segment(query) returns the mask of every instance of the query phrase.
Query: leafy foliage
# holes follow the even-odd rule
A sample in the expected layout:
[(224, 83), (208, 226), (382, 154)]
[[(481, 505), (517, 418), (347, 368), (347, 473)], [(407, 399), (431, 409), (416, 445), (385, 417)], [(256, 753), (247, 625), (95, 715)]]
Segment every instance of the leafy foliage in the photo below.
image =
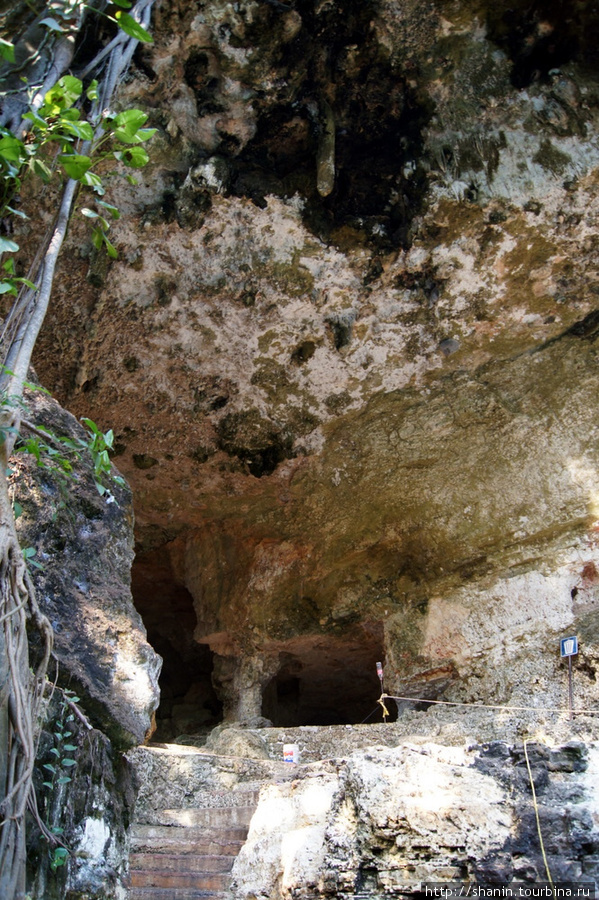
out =
[[(143, 145), (157, 130), (145, 127), (149, 115), (138, 109), (129, 109), (119, 113), (104, 112), (95, 130), (82, 114), (82, 103), (97, 98), (97, 82), (92, 82), (85, 91), (81, 80), (71, 75), (65, 75), (46, 93), (40, 109), (30, 108), (23, 117), (30, 128), (23, 140), (4, 128), (0, 128), (0, 218), (7, 220), (12, 216), (26, 217), (25, 213), (10, 204), (27, 176), (35, 176), (47, 184), (58, 174), (73, 179), (96, 194), (95, 209), (84, 207), (81, 213), (94, 222), (92, 241), (97, 248), (105, 247), (110, 257), (116, 258), (116, 249), (107, 236), (111, 221), (119, 218), (118, 208), (102, 200), (105, 190), (101, 176), (96, 171), (100, 163), (110, 159), (134, 170), (145, 166), (149, 158)], [(14, 261), (10, 258), (3, 263), (0, 279), (0, 293), (17, 294), (20, 286), (36, 287), (28, 280), (15, 274)], [(20, 246), (10, 238), (0, 236), (0, 253), (16, 253)]]
[[(61, 476), (72, 476), (74, 459), (82, 459), (88, 454), (92, 460), (94, 481), (99, 494), (114, 502), (112, 494), (106, 483), (108, 479), (119, 485), (125, 485), (124, 479), (120, 476), (112, 474), (112, 465), (109, 454), (114, 442), (114, 434), (111, 428), (105, 434), (90, 418), (83, 418), (83, 422), (87, 431), (87, 438), (74, 438), (59, 436), (42, 426), (36, 427), (36, 433), (20, 439), (16, 449), (29, 454), (34, 457), (38, 466)], [(43, 438), (47, 434), (47, 440)]]
[[(41, 785), (45, 788), (46, 822), (49, 835), (59, 836), (64, 830), (56, 824), (56, 817), (60, 815), (60, 787), (73, 781), (71, 773), (78, 763), (73, 756), (78, 750), (78, 746), (68, 740), (73, 738), (74, 715), (72, 709), (80, 700), (71, 690), (63, 690), (59, 713), (53, 727), (53, 744), (48, 751), (48, 761), (42, 764), (45, 779)], [(53, 873), (67, 862), (69, 851), (65, 846), (57, 845), (50, 849), (50, 868)]]

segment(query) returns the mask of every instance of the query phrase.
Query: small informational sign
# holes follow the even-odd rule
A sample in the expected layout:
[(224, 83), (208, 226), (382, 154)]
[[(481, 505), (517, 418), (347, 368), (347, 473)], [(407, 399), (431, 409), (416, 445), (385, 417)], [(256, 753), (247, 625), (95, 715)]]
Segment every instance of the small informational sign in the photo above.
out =
[(570, 637), (562, 638), (560, 641), (560, 651), (561, 657), (570, 657), (578, 654), (578, 640), (577, 636), (572, 636)]

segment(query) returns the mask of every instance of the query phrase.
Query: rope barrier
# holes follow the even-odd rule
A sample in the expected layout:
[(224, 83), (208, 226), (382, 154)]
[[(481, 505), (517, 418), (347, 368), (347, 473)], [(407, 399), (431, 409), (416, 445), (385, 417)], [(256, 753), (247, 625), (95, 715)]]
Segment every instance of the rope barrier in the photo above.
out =
[(538, 835), (543, 859), (548, 880), (553, 890), (554, 885), (548, 862), (543, 839), (536, 793), (532, 771), (529, 759), (527, 746), (528, 741), (524, 740), (523, 744), (524, 752), (531, 788)]
[(438, 700), (423, 698), (403, 696), (396, 696), (383, 693), (380, 698), (379, 703), (385, 699), (392, 699), (396, 701), (406, 701), (410, 702), (453, 706), (506, 711), (510, 712), (519, 711), (548, 712), (554, 712), (571, 714), (584, 714), (588, 715), (599, 714), (599, 709), (575, 709), (571, 711), (568, 707), (516, 706), (495, 705), (479, 703), (454, 701)]

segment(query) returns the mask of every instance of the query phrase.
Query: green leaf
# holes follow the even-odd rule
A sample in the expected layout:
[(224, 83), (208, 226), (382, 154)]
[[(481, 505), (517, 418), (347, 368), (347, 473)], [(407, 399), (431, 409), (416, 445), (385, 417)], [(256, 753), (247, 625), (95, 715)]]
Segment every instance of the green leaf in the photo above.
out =
[(92, 187), (95, 193), (101, 196), (104, 195), (105, 191), (101, 178), (95, 172), (88, 171), (79, 179), (82, 184)]
[(0, 237), (0, 253), (7, 252), (17, 252), (19, 249), (19, 245), (13, 241), (6, 238)]
[(63, 128), (65, 132), (70, 133), (85, 141), (93, 141), (93, 130), (91, 126), (88, 122), (68, 121), (63, 124)]
[(36, 111), (31, 109), (23, 114), (23, 118), (31, 121), (42, 134), (48, 130), (48, 124), (45, 119)]
[(4, 39), (0, 38), (0, 58), (12, 63), (16, 62), (15, 61), (15, 54), (14, 45), (10, 42)]
[(81, 95), (83, 88), (82, 82), (77, 77), (66, 75), (61, 77), (54, 87), (47, 92), (44, 98), (44, 106), (50, 113), (55, 115), (72, 106)]
[(7, 204), (6, 209), (6, 210), (11, 213), (11, 214), (24, 219), (28, 219), (28, 216), (21, 210), (14, 209), (14, 208), (8, 205)]
[(136, 108), (130, 108), (119, 113), (115, 118), (113, 124), (116, 129), (131, 129), (135, 131), (144, 125), (148, 118), (148, 114)]
[(82, 417), (80, 421), (95, 435), (102, 434), (99, 428), (94, 421), (86, 417)]
[(19, 502), (15, 500), (14, 502), (13, 500), (13, 512), (15, 519), (19, 518), (21, 516), (23, 512), (23, 508)]
[(23, 142), (11, 135), (7, 135), (0, 139), (0, 156), (9, 161), (20, 163), (25, 159), (25, 146)]
[(157, 128), (144, 128), (138, 130), (136, 136), (139, 142), (144, 142), (150, 139), (153, 135), (157, 133)]
[(2, 280), (0, 283), (0, 294), (10, 293), (16, 295), (18, 291), (13, 281), (6, 280)]
[[(27, 564), (31, 565), (38, 569), (43, 570), (44, 566), (34, 559), (33, 558), (36, 554), (36, 549), (32, 547), (29, 547), (22, 550), (23, 557)], [(39, 463), (39, 457), (35, 454), (38, 459), (38, 465)]]
[(132, 5), (132, 3), (127, 0), (113, 0), (114, 5), (115, 5), (123, 9), (130, 9)]
[(77, 750), (77, 746), (70, 744), (65, 744), (63, 748), (65, 751), (69, 752), (73, 752)]
[(86, 91), (86, 95), (87, 99), (92, 100), (96, 100), (99, 98), (98, 87), (98, 80), (94, 79), (90, 84)]
[(141, 110), (133, 108), (119, 113), (114, 120), (112, 124), (114, 131), (114, 137), (118, 140), (124, 143), (138, 143), (142, 140), (136, 136), (138, 132), (148, 119), (148, 115)]
[(71, 767), (76, 765), (76, 761), (72, 759), (68, 758), (61, 760), (61, 764), (65, 767)]
[(118, 252), (114, 246), (110, 241), (106, 235), (107, 234), (103, 234), (103, 239), (106, 249), (108, 256), (112, 259), (118, 259)]
[(98, 250), (102, 249), (103, 243), (103, 231), (99, 228), (95, 228), (92, 232), (92, 242), (94, 247)]
[(114, 157), (121, 161), (127, 166), (135, 168), (141, 168), (145, 166), (149, 160), (149, 157), (146, 151), (140, 146), (132, 146), (123, 151), (117, 151), (113, 153)]
[(50, 748), (49, 752), (58, 757), (60, 756), (60, 751), (56, 748)]
[(42, 785), (52, 789), (54, 786), (52, 782), (51, 782), (46, 781), (42, 782)]
[(39, 287), (34, 283), (28, 279), (23, 277), (19, 277), (14, 280), (17, 282), (25, 285), (32, 290), (37, 291)]
[(81, 119), (81, 114), (79, 110), (75, 108), (71, 107), (66, 109), (62, 111), (60, 115), (58, 124), (61, 124), (66, 121), (69, 122), (75, 122)]
[(51, 764), (47, 763), (43, 765), (43, 769), (44, 768), (48, 771), (50, 771), (53, 775), (56, 771), (55, 767)]
[(57, 779), (57, 784), (66, 784), (71, 782), (72, 781), (71, 777), (67, 776), (62, 776)]
[(47, 165), (38, 158), (32, 157), (29, 161), (29, 168), (34, 174), (41, 178), (44, 183), (48, 183), (51, 181), (52, 175), (51, 171)]
[(83, 216), (94, 219), (94, 218), (98, 218), (98, 213), (97, 213), (91, 209), (86, 207), (82, 207), (80, 211)]
[(119, 11), (115, 12), (115, 18), (118, 24), (125, 33), (131, 37), (142, 42), (153, 43), (153, 39), (149, 33), (128, 13)]
[(92, 160), (87, 156), (76, 154), (60, 154), (58, 159), (67, 175), (75, 180), (80, 180), (87, 172), (92, 165)]
[(99, 206), (101, 206), (108, 211), (113, 219), (116, 220), (120, 219), (120, 212), (118, 208), (106, 202), (107, 201), (98, 200), (97, 202)]

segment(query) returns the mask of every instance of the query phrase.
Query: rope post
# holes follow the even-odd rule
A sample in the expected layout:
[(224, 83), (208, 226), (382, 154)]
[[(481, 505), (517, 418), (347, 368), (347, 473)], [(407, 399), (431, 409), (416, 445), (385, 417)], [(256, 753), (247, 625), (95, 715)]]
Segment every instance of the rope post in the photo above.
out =
[(383, 679), (384, 679), (382, 663), (377, 661), (376, 666), (377, 674), (380, 682), (381, 688), (381, 694), (385, 693), (384, 692)]
[(388, 710), (384, 702), (385, 695), (384, 688), (384, 680), (383, 667), (381, 662), (377, 662), (376, 665), (377, 674), (380, 682), (381, 690), (381, 696), (377, 702), (381, 705), (383, 713), (383, 720), (386, 725), (389, 715)]
[(576, 635), (560, 639), (560, 656), (563, 658), (567, 657), (568, 661), (568, 698), (569, 718), (570, 722), (574, 718), (573, 707), (573, 684), (572, 657), (578, 653), (578, 639)]
[(572, 658), (570, 655), (568, 658), (568, 669), (569, 691), (569, 720), (572, 721), (573, 719), (573, 691), (572, 668)]

